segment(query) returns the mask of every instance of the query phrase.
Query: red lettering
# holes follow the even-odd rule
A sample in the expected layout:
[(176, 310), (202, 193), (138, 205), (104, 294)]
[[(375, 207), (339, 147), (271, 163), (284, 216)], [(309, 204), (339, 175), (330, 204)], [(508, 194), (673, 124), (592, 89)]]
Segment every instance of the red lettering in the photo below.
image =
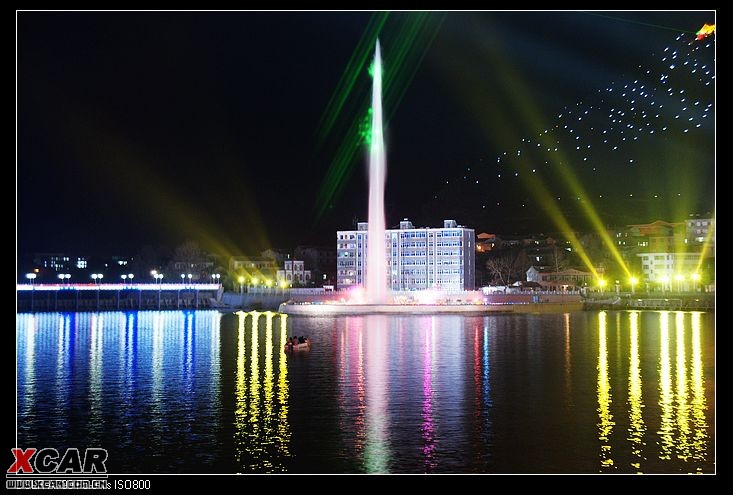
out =
[(34, 448), (29, 448), (24, 451), (23, 449), (13, 448), (11, 450), (16, 460), (6, 472), (16, 474), (20, 472), (27, 473), (34, 473), (30, 463), (30, 459), (37, 450)]

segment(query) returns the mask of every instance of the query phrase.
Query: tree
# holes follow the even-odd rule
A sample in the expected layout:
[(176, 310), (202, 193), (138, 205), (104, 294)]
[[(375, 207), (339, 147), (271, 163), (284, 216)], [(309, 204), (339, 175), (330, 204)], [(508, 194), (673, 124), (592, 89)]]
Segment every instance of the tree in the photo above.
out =
[(486, 266), (489, 277), (493, 282), (497, 282), (501, 285), (509, 285), (512, 280), (517, 280), (524, 279), (527, 270), (531, 265), (525, 249), (509, 249), (494, 253), (486, 260)]
[(514, 262), (514, 255), (510, 252), (503, 252), (491, 257), (486, 262), (486, 267), (490, 277), (493, 282), (498, 282), (502, 285), (509, 285), (509, 279), (510, 279)]
[(567, 254), (566, 255), (567, 251), (555, 244), (552, 248), (551, 254), (548, 265), (550, 269), (556, 271), (554, 272), (559, 272), (568, 268), (570, 264)]
[(169, 271), (173, 274), (176, 270), (175, 268), (178, 263), (180, 266), (184, 266), (188, 269), (199, 262), (200, 262), (203, 256), (203, 252), (196, 241), (188, 240), (176, 247), (169, 265)]

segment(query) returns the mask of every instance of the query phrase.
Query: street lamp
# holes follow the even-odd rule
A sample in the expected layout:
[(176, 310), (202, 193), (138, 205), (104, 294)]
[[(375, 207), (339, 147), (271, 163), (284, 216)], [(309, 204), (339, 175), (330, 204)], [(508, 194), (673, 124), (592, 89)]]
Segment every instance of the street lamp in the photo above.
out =
[(619, 280), (616, 280), (615, 283), (615, 291), (618, 296), (620, 288), (620, 284)]
[(633, 276), (630, 278), (631, 292), (633, 295), (635, 291), (635, 287), (638, 282), (638, 278), (637, 278)]
[(245, 280), (243, 276), (239, 276), (241, 277), (238, 277), (238, 281), (240, 285), (240, 294), (243, 294), (243, 285)]
[(154, 277), (159, 284), (163, 283), (162, 282), (162, 279), (164, 275), (156, 273), (154, 276)]
[(98, 284), (101, 279), (103, 278), (103, 274), (101, 274), (94, 273), (90, 275), (92, 276), (91, 277), (95, 282), (95, 284)]
[(126, 279), (127, 279), (127, 275), (123, 274), (122, 273), (121, 277), (123, 281), (123, 285), (124, 284)]
[(215, 283), (218, 283), (219, 280), (221, 275), (217, 273), (211, 275), (212, 281), (215, 281)]
[(153, 278), (157, 280), (157, 270), (152, 270), (151, 269), (150, 274)]
[(189, 286), (192, 282), (192, 275), (190, 272), (187, 276), (189, 281)]
[(697, 285), (700, 280), (700, 276), (698, 273), (694, 273), (692, 274), (691, 275), (691, 279), (693, 280), (694, 286), (694, 291), (697, 292)]
[(64, 280), (70, 278), (70, 274), (58, 274), (58, 278), (60, 279), (62, 284), (64, 283)]
[(131, 285), (132, 283), (132, 281), (134, 277), (134, 274), (130, 273), (129, 275), (128, 273), (128, 280), (129, 278)]
[(181, 273), (183, 274), (180, 275), (182, 280), (182, 284), (185, 284), (185, 274)]
[(602, 278), (598, 280), (598, 284), (600, 291), (601, 294), (605, 293), (604, 292), (604, 288), (606, 285), (606, 281)]
[(34, 295), (35, 291), (34, 286), (34, 281), (38, 274), (34, 273), (28, 273), (24, 276), (30, 281), (32, 287), (31, 298), (31, 310), (33, 313), (34, 309)]

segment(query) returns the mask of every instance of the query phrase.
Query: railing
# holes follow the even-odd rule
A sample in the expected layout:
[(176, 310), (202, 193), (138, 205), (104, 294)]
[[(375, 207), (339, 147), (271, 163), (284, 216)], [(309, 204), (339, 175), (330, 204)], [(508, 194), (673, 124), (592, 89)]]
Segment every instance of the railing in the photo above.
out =
[(17, 291), (66, 291), (71, 290), (108, 291), (131, 290), (154, 291), (194, 290), (203, 291), (211, 290), (216, 291), (221, 287), (220, 284), (207, 284), (163, 283), (159, 284), (151, 283), (147, 284), (141, 283), (132, 284), (118, 283), (105, 283), (95, 284), (17, 284)]

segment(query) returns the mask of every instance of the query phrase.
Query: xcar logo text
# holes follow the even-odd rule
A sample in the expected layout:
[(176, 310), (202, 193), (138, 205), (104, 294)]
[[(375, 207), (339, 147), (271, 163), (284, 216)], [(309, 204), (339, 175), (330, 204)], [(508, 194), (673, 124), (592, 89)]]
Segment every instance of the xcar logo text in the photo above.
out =
[(106, 449), (98, 448), (87, 448), (82, 458), (77, 448), (68, 448), (62, 457), (55, 448), (44, 448), (39, 450), (34, 448), (20, 449), (14, 447), (11, 451), (15, 459), (7, 472), (13, 474), (91, 474), (107, 472), (105, 464), (108, 454)]

